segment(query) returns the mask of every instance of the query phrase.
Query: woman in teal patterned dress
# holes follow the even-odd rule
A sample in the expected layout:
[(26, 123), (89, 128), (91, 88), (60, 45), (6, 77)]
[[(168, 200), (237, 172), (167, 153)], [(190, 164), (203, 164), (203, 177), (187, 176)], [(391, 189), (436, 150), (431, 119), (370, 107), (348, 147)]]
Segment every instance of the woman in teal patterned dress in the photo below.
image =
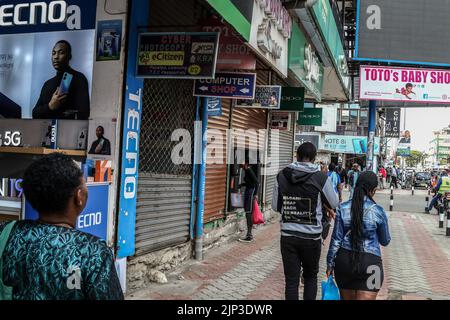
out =
[(77, 218), (85, 207), (88, 195), (87, 188), (82, 172), (71, 158), (57, 153), (42, 158), (31, 165), (25, 172), (23, 184), (24, 193), (29, 203), (39, 214), (39, 221), (23, 221), (0, 225), (0, 299), (31, 300), (123, 300), (123, 294), (114, 265), (113, 252), (105, 242), (94, 236), (75, 230)]

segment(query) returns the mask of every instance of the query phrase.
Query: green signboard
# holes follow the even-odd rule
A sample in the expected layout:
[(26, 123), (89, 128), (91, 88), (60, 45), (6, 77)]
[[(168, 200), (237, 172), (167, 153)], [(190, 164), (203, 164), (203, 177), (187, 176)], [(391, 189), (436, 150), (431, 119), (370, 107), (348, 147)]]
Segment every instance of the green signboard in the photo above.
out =
[(298, 118), (297, 123), (300, 125), (322, 126), (322, 115), (323, 109), (321, 108), (305, 108), (303, 112), (298, 113)]
[(233, 1), (229, 0), (207, 0), (208, 3), (229, 23), (242, 35), (247, 42), (250, 40), (251, 22), (251, 18), (249, 15), (249, 11), (251, 14), (253, 7), (253, 1), (235, 2), (241, 6), (237, 8)]
[(408, 147), (404, 148), (398, 147), (397, 150), (397, 156), (404, 157), (410, 157), (411, 155), (411, 149)]
[(285, 111), (289, 111), (302, 112), (304, 109), (304, 104), (305, 88), (301, 87), (282, 87), (281, 96), (281, 103), (280, 110)]
[(313, 7), (312, 11), (322, 36), (326, 43), (332, 56), (336, 68), (345, 86), (348, 88), (350, 78), (345, 74), (348, 72), (345, 53), (340, 36), (329, 0), (318, 0)]
[(291, 38), (289, 41), (289, 69), (293, 72), (296, 77), (314, 97), (319, 102), (321, 101), (323, 85), (323, 76), (324, 70), (323, 66), (319, 60), (312, 47), (299, 27), (296, 23), (293, 23), (292, 34)]

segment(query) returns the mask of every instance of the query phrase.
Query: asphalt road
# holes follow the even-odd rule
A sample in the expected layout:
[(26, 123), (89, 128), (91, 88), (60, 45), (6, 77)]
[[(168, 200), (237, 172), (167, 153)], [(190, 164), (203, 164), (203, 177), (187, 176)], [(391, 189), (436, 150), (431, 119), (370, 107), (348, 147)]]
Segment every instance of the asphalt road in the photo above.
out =
[[(424, 213), (425, 205), (426, 204), (425, 199), (428, 194), (426, 190), (415, 190), (413, 196), (411, 190), (406, 190), (394, 189), (394, 202), (393, 211), (405, 212), (412, 213)], [(390, 208), (390, 190), (385, 190), (378, 190), (375, 196), (375, 201), (380, 205), (388, 212)], [(344, 196), (344, 200), (348, 199), (350, 193), (345, 192)], [(432, 198), (432, 195), (430, 195), (430, 202)]]

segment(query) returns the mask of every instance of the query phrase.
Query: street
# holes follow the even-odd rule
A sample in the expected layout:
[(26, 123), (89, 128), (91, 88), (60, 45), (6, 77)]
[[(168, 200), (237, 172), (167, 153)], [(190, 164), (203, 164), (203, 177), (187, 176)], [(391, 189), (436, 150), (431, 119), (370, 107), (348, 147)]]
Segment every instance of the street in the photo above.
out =
[[(241, 299), (254, 300), (284, 300), (284, 278), (279, 245), (279, 223), (275, 220), (256, 228), (255, 242), (248, 244), (240, 243), (234, 240), (218, 248), (212, 249), (205, 254), (204, 260), (200, 262), (190, 261), (167, 276), (168, 284), (153, 284), (146, 289), (129, 295), (127, 299), (150, 299), (173, 300), (183, 299), (202, 300), (236, 300)], [(403, 300), (450, 299), (450, 276), (446, 271), (450, 266), (450, 238), (445, 237), (445, 229), (438, 229), (438, 216), (434, 214), (424, 214), (426, 190), (416, 190), (413, 197), (410, 190), (394, 190), (394, 211), (389, 212), (390, 190), (384, 190), (377, 193), (375, 200), (384, 207), (389, 217), (389, 222), (392, 239), (390, 245), (382, 250), (385, 276), (384, 284), (378, 296), (378, 300)], [(321, 297), (320, 283), (325, 277), (325, 259), (329, 241), (329, 237), (323, 247), (319, 277), (319, 288), (317, 298)], [(344, 199), (349, 198), (347, 193)]]

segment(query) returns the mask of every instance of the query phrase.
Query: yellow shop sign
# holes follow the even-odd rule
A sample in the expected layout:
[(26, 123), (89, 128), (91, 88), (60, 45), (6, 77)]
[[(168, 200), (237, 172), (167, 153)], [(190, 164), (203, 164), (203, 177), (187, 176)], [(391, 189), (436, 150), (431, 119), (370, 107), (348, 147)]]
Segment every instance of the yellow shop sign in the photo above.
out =
[(146, 52), (141, 52), (139, 56), (139, 65), (144, 66), (183, 66), (185, 58), (185, 51), (156, 51), (150, 52)]

